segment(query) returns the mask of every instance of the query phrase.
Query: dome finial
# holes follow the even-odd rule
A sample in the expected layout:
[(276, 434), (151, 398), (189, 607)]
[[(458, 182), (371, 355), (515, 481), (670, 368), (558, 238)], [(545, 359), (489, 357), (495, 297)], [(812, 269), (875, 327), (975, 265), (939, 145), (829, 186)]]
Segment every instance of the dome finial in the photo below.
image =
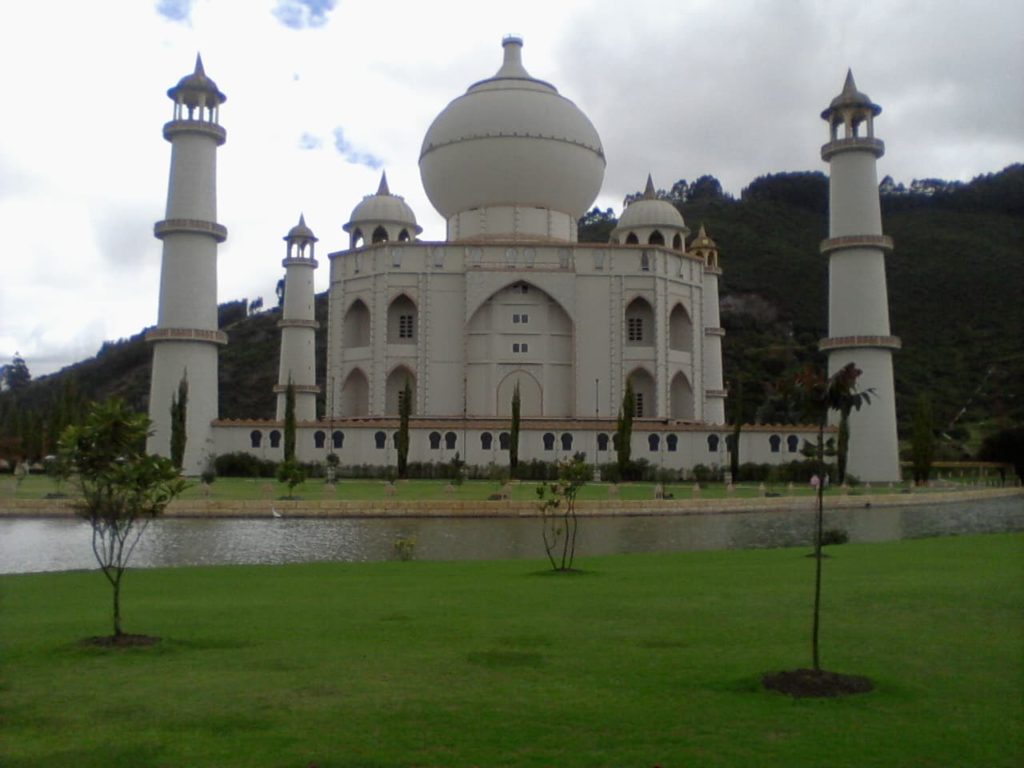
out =
[(381, 195), (390, 195), (390, 193), (386, 175), (386, 171), (382, 171), (382, 173), (378, 189), (376, 194), (380, 196)]
[(657, 199), (657, 194), (653, 182), (652, 176), (649, 172), (647, 179), (643, 197), (646, 200), (652, 200)]
[(197, 51), (196, 61), (195, 63), (194, 74), (199, 75), (205, 75), (205, 71), (201, 57), (201, 53)]

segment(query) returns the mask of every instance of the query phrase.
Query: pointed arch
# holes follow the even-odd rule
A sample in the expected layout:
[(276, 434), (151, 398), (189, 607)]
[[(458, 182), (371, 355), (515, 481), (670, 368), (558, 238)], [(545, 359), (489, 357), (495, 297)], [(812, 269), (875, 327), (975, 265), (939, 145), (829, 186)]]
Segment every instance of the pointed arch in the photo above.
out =
[(671, 382), (670, 392), (671, 415), (672, 419), (689, 420), (694, 420), (694, 396), (691, 384), (684, 373), (680, 371), (676, 373)]
[(354, 249), (362, 247), (365, 243), (364, 235), (361, 229), (357, 227), (352, 232), (350, 238), (350, 249)]
[(406, 293), (401, 293), (391, 302), (388, 309), (387, 344), (415, 344), (417, 339), (418, 313), (416, 305)]
[(634, 394), (635, 414), (636, 418), (654, 418), (657, 414), (655, 387), (655, 380), (651, 373), (642, 367), (636, 367), (627, 378), (632, 388)]
[(658, 230), (654, 230), (648, 237), (648, 244), (652, 245), (661, 246), (665, 246), (665, 239), (663, 234)]
[(630, 245), (639, 245), (639, 240), (635, 232), (629, 232), (625, 240), (625, 244)]
[(347, 417), (369, 416), (369, 386), (366, 374), (360, 368), (355, 368), (347, 376), (341, 389), (341, 415)]
[(342, 334), (342, 343), (344, 348), (364, 347), (370, 344), (370, 313), (366, 305), (362, 300), (357, 298), (350, 305), (344, 316)]
[(406, 384), (408, 380), (412, 396), (411, 413), (416, 414), (417, 387), (416, 377), (413, 371), (404, 364), (400, 364), (393, 369), (387, 378), (385, 388), (385, 414), (389, 416), (399, 416), (401, 399)]
[(672, 245), (673, 249), (681, 251), (683, 248), (683, 242), (681, 234), (676, 233), (673, 238)]
[(407, 229), (403, 228), (400, 232), (398, 236), (398, 242), (407, 242), (411, 240), (411, 237)]
[(389, 241), (389, 236), (387, 231), (384, 226), (378, 225), (373, 232), (371, 239), (371, 244), (385, 243)]
[(627, 305), (625, 315), (625, 338), (627, 346), (652, 346), (654, 342), (654, 314), (650, 303), (645, 298), (637, 296)]
[(499, 384), (496, 395), (497, 399), (495, 412), (500, 417), (511, 417), (511, 404), (515, 386), (519, 383), (520, 399), (520, 414), (524, 417), (542, 416), (543, 412), (543, 393), (541, 385), (531, 373), (520, 369), (507, 374)]
[(671, 311), (669, 321), (669, 349), (693, 353), (693, 325), (689, 314), (682, 303), (677, 303)]

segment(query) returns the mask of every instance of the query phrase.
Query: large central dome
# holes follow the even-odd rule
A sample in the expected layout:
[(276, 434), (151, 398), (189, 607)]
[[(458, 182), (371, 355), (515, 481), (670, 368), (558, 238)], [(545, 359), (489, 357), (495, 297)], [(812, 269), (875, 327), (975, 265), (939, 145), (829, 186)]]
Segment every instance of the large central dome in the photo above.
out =
[[(574, 103), (558, 94), (556, 87), (530, 76), (521, 63), (522, 39), (508, 36), (503, 42), (505, 62), (493, 77), (476, 83), (443, 110), (428, 129), (421, 149), (420, 166), (423, 187), (435, 208), (453, 224), (452, 218), (467, 211), (506, 208), (546, 209), (578, 220), (589, 208), (599, 193), (606, 165), (600, 138), (591, 122)], [(487, 235), (512, 234), (497, 232), (492, 224)], [(493, 217), (495, 225), (503, 217)]]

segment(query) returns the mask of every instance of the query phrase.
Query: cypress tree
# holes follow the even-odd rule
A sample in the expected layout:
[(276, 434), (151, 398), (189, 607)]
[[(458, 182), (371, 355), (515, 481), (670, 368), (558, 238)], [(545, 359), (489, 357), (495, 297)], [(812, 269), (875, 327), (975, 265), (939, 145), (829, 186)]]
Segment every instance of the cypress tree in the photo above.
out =
[(171, 412), (171, 422), (170, 451), (172, 464), (178, 471), (182, 469), (187, 437), (187, 431), (186, 427), (188, 392), (187, 371), (179, 382), (177, 393), (172, 395)]
[(293, 384), (290, 377), (286, 389), (284, 425), (284, 462), (290, 462), (295, 459), (296, 439), (295, 393)]
[(626, 387), (617, 421), (616, 434), (616, 443), (617, 461), (620, 477), (624, 481), (629, 473), (631, 458), (631, 445), (632, 425), (635, 412), (635, 398), (631, 382), (627, 380)]
[(400, 421), (397, 449), (397, 463), (398, 477), (404, 479), (407, 475), (407, 470), (409, 446), (409, 421), (411, 413), (412, 397), (410, 381), (406, 378), (399, 409)]
[(517, 381), (514, 387), (511, 405), (511, 419), (509, 451), (510, 473), (512, 477), (516, 476), (518, 465), (518, 451), (520, 427), (521, 407), (521, 403), (519, 385)]

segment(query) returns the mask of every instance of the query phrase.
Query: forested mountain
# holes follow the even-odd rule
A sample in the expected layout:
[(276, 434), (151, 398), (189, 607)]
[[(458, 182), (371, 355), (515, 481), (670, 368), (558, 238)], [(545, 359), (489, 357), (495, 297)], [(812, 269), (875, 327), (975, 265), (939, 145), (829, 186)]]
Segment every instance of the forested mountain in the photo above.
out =
[[(1024, 168), (1019, 164), (965, 183), (918, 179), (907, 188), (887, 178), (880, 184), (884, 232), (894, 238), (895, 250), (887, 260), (892, 330), (904, 343), (894, 360), (901, 437), (908, 434), (916, 397), (930, 396), (937, 426), (945, 435), (948, 456), (976, 447), (980, 434), (1024, 421)], [(816, 346), (827, 327), (827, 259), (819, 254), (819, 243), (827, 234), (828, 180), (823, 173), (783, 173), (757, 178), (735, 199), (725, 194), (717, 180), (707, 175), (691, 183), (681, 180), (659, 194), (677, 206), (693, 232), (703, 223), (719, 246), (724, 273), (721, 282), (726, 377), (733, 394), (742, 381), (742, 419), (769, 422), (785, 419), (788, 415), (773, 396), (774, 386), (807, 362), (823, 363)], [(0, 456), (49, 453), (59, 428), (76, 418), (85, 400), (120, 395), (141, 411), (146, 407), (151, 352), (140, 335), (103, 345), (97, 356), (51, 375), (0, 391)], [(220, 357), (221, 418), (273, 418), (279, 337), (277, 310), (249, 312), (245, 301), (222, 304), (219, 322), (230, 338)], [(616, 221), (611, 210), (594, 209), (580, 221), (580, 241), (605, 242)], [(317, 296), (318, 370), (323, 377), (326, 342), (326, 295)], [(730, 415), (737, 412), (737, 397), (731, 397)]]

